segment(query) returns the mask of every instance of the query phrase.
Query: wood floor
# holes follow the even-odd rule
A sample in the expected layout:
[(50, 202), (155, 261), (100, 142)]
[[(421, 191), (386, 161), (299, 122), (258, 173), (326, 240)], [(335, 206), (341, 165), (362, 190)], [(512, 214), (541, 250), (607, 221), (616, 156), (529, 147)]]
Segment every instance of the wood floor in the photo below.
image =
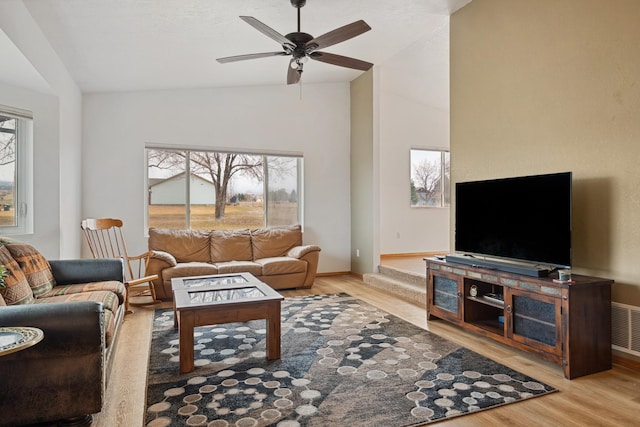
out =
[[(564, 378), (560, 367), (550, 364), (535, 356), (515, 350), (486, 338), (477, 336), (440, 321), (429, 321), (429, 330), (474, 351), (555, 387), (560, 392), (440, 422), (439, 426), (640, 426), (640, 372), (616, 364), (612, 370), (568, 381)], [(161, 306), (149, 308), (136, 307), (134, 314), (127, 316), (122, 328), (106, 395), (106, 403), (102, 412), (94, 416), (93, 427), (142, 426), (144, 421), (146, 377), (153, 309)], [(425, 309), (401, 300), (368, 286), (354, 276), (345, 276), (318, 277), (312, 289), (280, 292), (285, 296), (345, 292), (419, 326), (427, 328)], [(161, 305), (171, 307), (168, 302)]]

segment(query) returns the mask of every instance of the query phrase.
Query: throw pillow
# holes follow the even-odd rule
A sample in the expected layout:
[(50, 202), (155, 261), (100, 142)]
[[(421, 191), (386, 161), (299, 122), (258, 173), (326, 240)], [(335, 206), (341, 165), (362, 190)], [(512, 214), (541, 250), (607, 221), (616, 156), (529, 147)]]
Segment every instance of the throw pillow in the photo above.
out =
[(29, 304), (34, 302), (34, 295), (24, 274), (17, 263), (13, 258), (6, 246), (0, 246), (0, 264), (5, 265), (8, 274), (5, 280), (5, 287), (0, 289), (0, 293), (5, 301), (6, 305), (10, 305)]
[(25, 276), (28, 283), (32, 290), (35, 297), (42, 295), (51, 290), (56, 283), (51, 270), (50, 264), (38, 250), (31, 245), (19, 241), (14, 243), (9, 243), (5, 246), (9, 251), (13, 258), (17, 263)]

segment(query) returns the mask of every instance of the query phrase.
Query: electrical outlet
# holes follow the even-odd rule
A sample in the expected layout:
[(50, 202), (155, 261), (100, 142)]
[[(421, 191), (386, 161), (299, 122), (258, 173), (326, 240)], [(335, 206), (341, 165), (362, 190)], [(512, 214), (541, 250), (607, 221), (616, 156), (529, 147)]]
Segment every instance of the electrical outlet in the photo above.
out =
[(359, 249), (356, 249), (356, 257), (359, 257), (360, 256), (360, 252)]

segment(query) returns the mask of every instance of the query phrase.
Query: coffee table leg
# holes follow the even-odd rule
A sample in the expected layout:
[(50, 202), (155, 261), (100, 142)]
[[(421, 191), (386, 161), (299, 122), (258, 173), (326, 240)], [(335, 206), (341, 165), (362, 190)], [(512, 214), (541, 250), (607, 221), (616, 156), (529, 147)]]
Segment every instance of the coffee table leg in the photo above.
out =
[(194, 315), (192, 311), (188, 310), (184, 310), (179, 313), (179, 320), (178, 324), (179, 330), (179, 357), (180, 373), (187, 373), (194, 370)]
[(280, 359), (281, 353), (281, 301), (275, 301), (268, 304), (267, 323), (267, 341), (266, 345), (267, 349), (267, 359), (270, 360)]

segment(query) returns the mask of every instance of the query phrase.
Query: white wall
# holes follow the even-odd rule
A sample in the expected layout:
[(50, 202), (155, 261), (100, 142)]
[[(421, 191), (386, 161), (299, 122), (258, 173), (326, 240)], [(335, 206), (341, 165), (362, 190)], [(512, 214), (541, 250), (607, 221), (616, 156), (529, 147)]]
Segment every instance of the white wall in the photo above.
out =
[(321, 249), (319, 272), (350, 271), (350, 201), (349, 182), (350, 104), (348, 83), (303, 85), (301, 101), (299, 86), (270, 86), (99, 94), (85, 94), (83, 101), (83, 215), (87, 217), (117, 217), (124, 220), (126, 237), (131, 251), (144, 251), (147, 247), (144, 225), (144, 200), (146, 193), (144, 174), (145, 163), (144, 152), (145, 143), (164, 144), (197, 148), (228, 148), (288, 153), (302, 153), (304, 157), (304, 243), (320, 245)]
[[(81, 142), (81, 92), (21, 1), (10, 0), (0, 2), (0, 29), (10, 40), (24, 57), (13, 61), (2, 55), (0, 86), (0, 103), (34, 111), (34, 234), (15, 238), (32, 243), (48, 258), (67, 258), (79, 256), (81, 244), (80, 222)], [(16, 75), (9, 69), (24, 70), (24, 64), (29, 64), (35, 71), (27, 78), (24, 73), (16, 79), (7, 76)]]
[(410, 208), (410, 148), (449, 149), (449, 16), (429, 16), (435, 29), (434, 33), (419, 41), (380, 66), (379, 94), (380, 170), (380, 254), (413, 253), (449, 250), (449, 208)]
[[(16, 0), (0, 1), (0, 29), (7, 35), (46, 83), (38, 82), (35, 87), (49, 87), (50, 91), (27, 89), (13, 81), (0, 80), (3, 85), (0, 96), (19, 98), (26, 104), (39, 104), (43, 112), (36, 117), (36, 222), (34, 236), (17, 236), (33, 243), (50, 258), (79, 256), (83, 244), (78, 222), (86, 216), (117, 216), (125, 219), (132, 246), (141, 250), (147, 247), (143, 232), (145, 186), (143, 176), (145, 142), (201, 147), (232, 148), (302, 152), (305, 158), (305, 242), (321, 244), (320, 272), (350, 271), (349, 177), (350, 133), (349, 84), (304, 85), (302, 102), (297, 87), (284, 86), (110, 94), (87, 94), (83, 96), (22, 3)], [(374, 253), (405, 253), (448, 249), (448, 236), (441, 236), (449, 227), (447, 211), (436, 209), (409, 209), (409, 148), (448, 148), (448, 17), (430, 17), (424, 19), (444, 20), (436, 32), (380, 66), (374, 89), (375, 135), (380, 147), (375, 147), (373, 169), (381, 188), (374, 196), (377, 208), (373, 216), (380, 225), (373, 235)], [(1, 67), (14, 67), (10, 60)]]

